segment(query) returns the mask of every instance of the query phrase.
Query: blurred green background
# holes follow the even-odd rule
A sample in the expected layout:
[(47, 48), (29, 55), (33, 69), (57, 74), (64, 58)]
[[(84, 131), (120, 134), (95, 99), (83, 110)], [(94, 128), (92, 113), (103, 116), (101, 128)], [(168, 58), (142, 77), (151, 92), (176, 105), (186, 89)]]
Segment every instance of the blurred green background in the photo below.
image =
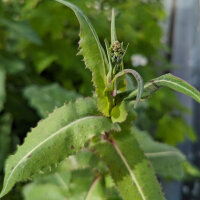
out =
[[(79, 25), (73, 13), (68, 9), (52, 0), (2, 0), (0, 3), (0, 184), (2, 183), (3, 177), (3, 170), (5, 159), (15, 151), (17, 144), (21, 144), (26, 134), (31, 127), (35, 127), (37, 123), (40, 119), (45, 117), (56, 107), (61, 106), (64, 102), (73, 101), (79, 96), (91, 96), (93, 92), (93, 87), (91, 81), (91, 75), (90, 71), (86, 70), (81, 56), (76, 56), (78, 51), (79, 31)], [(105, 37), (110, 40), (110, 20), (111, 10), (114, 6), (117, 14), (116, 19), (118, 37), (119, 41), (123, 41), (125, 45), (129, 44), (128, 50), (125, 59), (125, 67), (136, 69), (143, 77), (145, 81), (172, 70), (176, 67), (171, 64), (167, 56), (170, 52), (169, 47), (163, 42), (164, 35), (162, 25), (165, 22), (166, 14), (161, 1), (157, 0), (148, 1), (140, 0), (70, 0), (85, 12), (94, 26), (103, 45)], [(134, 124), (140, 129), (148, 131), (155, 139), (172, 145), (176, 145), (182, 143), (187, 138), (193, 141), (197, 140), (193, 129), (181, 117), (183, 113), (191, 113), (188, 109), (181, 105), (176, 96), (173, 92), (167, 89), (163, 89), (146, 102), (141, 103), (137, 109), (138, 117)], [(25, 199), (22, 195), (22, 185), (18, 184), (15, 188), (5, 199), (11, 200)]]

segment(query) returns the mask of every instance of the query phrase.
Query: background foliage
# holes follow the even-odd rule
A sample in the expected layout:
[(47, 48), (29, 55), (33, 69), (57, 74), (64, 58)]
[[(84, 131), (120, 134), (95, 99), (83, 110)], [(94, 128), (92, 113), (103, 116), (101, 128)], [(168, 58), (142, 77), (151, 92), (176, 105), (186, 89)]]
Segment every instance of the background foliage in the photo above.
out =
[[(0, 1), (0, 112), (0, 183), (2, 183), (3, 169), (5, 158), (11, 153), (15, 151), (16, 145), (21, 143), (26, 133), (30, 127), (34, 127), (39, 119), (43, 118), (56, 107), (61, 106), (64, 102), (76, 100), (77, 94), (81, 96), (92, 95), (93, 87), (91, 81), (91, 74), (85, 67), (81, 57), (77, 57), (79, 26), (74, 14), (68, 9), (53, 1), (45, 0), (29, 0), (23, 1), (8, 0), (4, 1)], [(125, 66), (134, 67), (133, 56), (139, 54), (146, 58), (147, 62), (146, 66), (139, 66), (137, 69), (146, 81), (174, 68), (166, 58), (165, 53), (169, 50), (163, 42), (163, 33), (161, 25), (165, 18), (165, 14), (161, 0), (151, 0), (147, 1), (137, 0), (102, 0), (98, 1), (92, 0), (73, 0), (72, 2), (79, 6), (88, 15), (98, 34), (102, 43), (104, 42), (104, 38), (110, 38), (110, 20), (111, 8), (115, 6), (117, 13), (116, 21), (117, 25), (118, 39), (126, 44), (130, 43), (125, 60)], [(195, 134), (190, 126), (189, 127), (181, 117), (181, 112), (189, 112), (178, 101), (174, 93), (166, 89), (163, 89), (147, 102), (142, 102), (137, 110), (138, 116), (136, 123), (137, 127), (150, 133), (154, 138), (172, 145), (175, 145), (183, 141), (187, 137), (195, 141)], [(40, 190), (43, 192), (52, 190), (56, 196), (56, 190), (63, 190), (69, 182), (71, 187), (67, 189), (71, 192), (74, 199), (78, 199), (74, 182), (80, 182), (79, 178), (80, 174), (89, 177), (93, 177), (95, 172), (91, 172), (88, 168), (81, 170), (73, 166), (73, 174), (67, 174), (65, 169), (58, 170), (58, 175), (50, 175), (50, 176), (30, 184), (23, 189), (24, 198), (28, 200), (36, 198), (31, 195), (36, 190)], [(11, 199), (23, 199), (19, 196), (21, 193), (21, 186), (17, 186), (14, 192), (10, 193), (6, 198)], [(105, 182), (108, 186), (108, 194), (112, 194), (113, 186), (109, 178)], [(60, 173), (65, 173), (65, 184), (58, 178)], [(84, 188), (88, 184), (81, 182)], [(56, 199), (62, 199), (62, 196), (57, 196)], [(85, 181), (91, 182), (92, 178)], [(113, 193), (117, 195), (117, 190)], [(103, 189), (99, 186), (100, 191)], [(84, 194), (85, 189), (82, 188)], [(70, 178), (73, 175), (74, 179)]]

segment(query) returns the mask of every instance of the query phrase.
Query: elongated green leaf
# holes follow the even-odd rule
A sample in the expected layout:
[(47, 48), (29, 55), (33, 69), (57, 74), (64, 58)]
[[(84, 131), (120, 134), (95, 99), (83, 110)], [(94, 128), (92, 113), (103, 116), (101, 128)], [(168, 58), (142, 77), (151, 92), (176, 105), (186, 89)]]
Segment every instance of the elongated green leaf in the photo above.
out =
[(41, 171), (46, 171), (46, 169), (57, 164), (57, 163), (65, 158), (69, 155), (73, 154), (80, 150), (89, 139), (95, 135), (100, 133), (104, 131), (108, 131), (112, 129), (120, 130), (119, 129), (118, 125), (114, 124), (107, 118), (100, 116), (97, 110), (96, 104), (95, 100), (89, 98), (87, 99), (80, 99), (75, 103), (71, 103), (64, 106), (56, 110), (46, 119), (40, 122), (36, 128), (35, 128), (29, 133), (22, 146), (18, 147), (17, 152), (7, 160), (5, 170), (6, 172), (3, 189), (0, 195), (0, 198), (9, 192), (16, 182), (24, 181), (31, 177), (37, 175)]
[(102, 143), (97, 144), (93, 149), (107, 165), (110, 171), (111, 175), (114, 180), (116, 185), (122, 196), (124, 200), (131, 200), (135, 199), (140, 200), (150, 200), (154, 199), (157, 200), (161, 200), (165, 199), (162, 194), (160, 186), (154, 174), (153, 169), (149, 161), (148, 161), (136, 140), (132, 135), (124, 131), (113, 135), (114, 137)]
[(2, 110), (5, 99), (5, 82), (6, 74), (4, 70), (0, 68), (0, 112)]
[(83, 55), (86, 66), (88, 68), (92, 71), (93, 79), (94, 86), (96, 87), (96, 91), (98, 99), (98, 106), (99, 110), (105, 114), (107, 116), (109, 116), (110, 108), (108, 97), (107, 98), (104, 94), (104, 90), (106, 87), (106, 71), (108, 71), (108, 66), (105, 64), (109, 62), (106, 59), (105, 53), (100, 43), (97, 35), (92, 25), (86, 15), (77, 7), (71, 3), (67, 1), (61, 0), (55, 0), (72, 9), (76, 15), (79, 21), (81, 27), (80, 38), (80, 54)]
[(132, 129), (133, 134), (135, 135), (141, 147), (144, 151), (146, 156), (149, 158), (152, 163), (154, 169), (157, 174), (160, 175), (165, 178), (180, 179), (184, 177), (184, 168), (183, 164), (186, 160), (185, 156), (176, 148), (159, 142), (153, 141), (153, 140), (146, 132), (140, 131), (137, 129)]
[[(193, 87), (189, 84), (183, 80), (171, 74), (166, 74), (164, 75), (159, 77), (152, 80), (145, 84), (144, 88), (144, 92), (142, 96), (142, 98), (147, 98), (150, 96), (160, 88), (164, 86), (168, 87), (178, 92), (180, 92), (192, 98), (198, 102), (200, 103), (200, 92)], [(136, 96), (138, 92), (138, 90), (134, 90), (136, 91), (131, 92), (126, 99), (129, 100), (134, 99)]]
[(25, 97), (28, 99), (31, 106), (36, 109), (41, 117), (47, 117), (48, 113), (50, 113), (56, 108), (54, 107), (59, 107), (63, 105), (65, 103), (72, 101), (74, 102), (76, 99), (77, 98), (82, 96), (72, 91), (69, 91), (63, 88), (57, 84), (50, 84), (52, 85), (42, 86), (29, 86), (25, 88), (24, 93)]

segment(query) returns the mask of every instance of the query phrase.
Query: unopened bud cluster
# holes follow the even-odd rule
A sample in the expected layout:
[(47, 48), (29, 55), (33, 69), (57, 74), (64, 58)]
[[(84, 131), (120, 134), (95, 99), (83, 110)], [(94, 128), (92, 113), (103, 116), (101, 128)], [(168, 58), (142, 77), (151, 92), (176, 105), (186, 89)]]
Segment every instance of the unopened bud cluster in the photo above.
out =
[(110, 54), (111, 60), (113, 64), (121, 64), (121, 63), (123, 59), (124, 51), (123, 47), (123, 43), (118, 42), (120, 41), (116, 41), (111, 45), (110, 50)]

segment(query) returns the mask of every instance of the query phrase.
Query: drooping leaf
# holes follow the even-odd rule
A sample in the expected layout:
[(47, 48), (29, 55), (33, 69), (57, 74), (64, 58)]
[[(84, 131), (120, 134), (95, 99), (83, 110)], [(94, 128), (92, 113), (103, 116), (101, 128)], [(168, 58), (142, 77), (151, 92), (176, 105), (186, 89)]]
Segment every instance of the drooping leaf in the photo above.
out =
[(108, 71), (108, 65), (105, 63), (109, 63), (106, 59), (105, 53), (99, 41), (99, 39), (92, 25), (86, 15), (77, 7), (71, 3), (67, 1), (61, 0), (55, 0), (72, 9), (76, 15), (79, 21), (81, 27), (80, 38), (80, 54), (83, 55), (86, 66), (88, 68), (92, 71), (93, 79), (94, 86), (96, 87), (96, 92), (98, 99), (98, 106), (99, 110), (105, 114), (107, 116), (109, 116), (110, 108), (110, 104), (107, 96), (105, 96), (104, 91), (106, 87), (106, 75)]
[(2, 110), (4, 103), (6, 94), (5, 87), (6, 74), (4, 70), (0, 68), (0, 112)]
[(39, 114), (41, 117), (45, 117), (55, 109), (55, 107), (59, 107), (63, 105), (65, 103), (67, 103), (71, 101), (74, 102), (76, 99), (77, 98), (82, 96), (72, 91), (69, 91), (63, 88), (57, 84), (50, 84), (52, 85), (42, 86), (29, 86), (25, 88), (24, 93), (25, 97), (29, 100), (31, 106), (36, 109)]
[[(190, 85), (190, 84), (183, 80), (171, 74), (165, 74), (146, 83), (144, 87), (144, 92), (142, 96), (142, 98), (147, 98), (150, 96), (159, 89), (164, 86), (167, 87), (168, 87), (176, 91), (184, 94), (192, 98), (198, 102), (200, 103), (200, 92)], [(126, 96), (127, 101), (135, 98), (138, 92), (138, 90), (135, 90), (129, 94), (127, 98)]]
[(113, 137), (109, 138), (108, 140), (101, 143), (97, 144), (93, 147), (93, 151), (98, 154), (101, 159), (105, 162), (108, 167), (112, 177), (114, 181), (124, 200), (131, 200), (135, 199), (140, 200), (150, 200), (154, 199), (159, 200), (164, 200), (163, 194), (162, 194), (160, 186), (154, 174), (153, 168), (141, 149), (134, 136), (124, 131), (121, 132), (116, 134), (112, 134)]
[(55, 166), (59, 162), (68, 156), (73, 154), (80, 150), (89, 139), (95, 135), (100, 133), (104, 131), (109, 131), (113, 129), (119, 130), (119, 126), (116, 124), (112, 124), (108, 118), (103, 117), (98, 113), (95, 100), (89, 98), (87, 99), (80, 99), (75, 103), (70, 103), (61, 107), (57, 109), (46, 119), (40, 122), (39, 123), (36, 128), (32, 129), (25, 140), (23, 145), (19, 146), (15, 155), (9, 157), (6, 163), (5, 172), (4, 185), (0, 197), (2, 197), (8, 193), (12, 188), (16, 182), (24, 181), (33, 176), (35, 176), (42, 171), (46, 172), (47, 168), (50, 169), (51, 166)]
[(138, 104), (143, 95), (144, 86), (142, 77), (140, 75), (137, 71), (130, 69), (126, 69), (122, 71), (117, 74), (116, 75), (113, 80), (113, 82), (115, 82), (117, 78), (118, 78), (124, 75), (125, 74), (130, 74), (135, 77), (135, 78), (137, 82), (138, 87), (137, 91), (138, 91), (136, 94), (136, 101), (134, 105), (135, 108)]
[(184, 177), (184, 168), (183, 164), (186, 160), (185, 156), (176, 148), (153, 140), (146, 132), (140, 131), (137, 129), (132, 129), (133, 134), (135, 135), (141, 147), (144, 151), (146, 156), (149, 158), (152, 163), (154, 169), (157, 174), (160, 175), (165, 178), (180, 179)]

